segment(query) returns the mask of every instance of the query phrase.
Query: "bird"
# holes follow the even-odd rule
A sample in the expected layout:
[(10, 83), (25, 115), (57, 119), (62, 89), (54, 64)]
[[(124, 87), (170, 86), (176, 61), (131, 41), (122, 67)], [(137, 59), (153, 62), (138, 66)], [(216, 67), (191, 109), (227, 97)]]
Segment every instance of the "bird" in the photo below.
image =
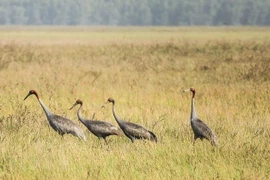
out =
[(112, 135), (122, 135), (122, 132), (120, 128), (113, 125), (109, 123), (104, 121), (92, 120), (88, 120), (82, 117), (81, 115), (81, 111), (83, 104), (83, 103), (79, 98), (70, 109), (70, 110), (74, 108), (76, 105), (80, 105), (79, 110), (78, 108), (77, 114), (79, 121), (85, 125), (89, 131), (99, 138), (99, 139), (103, 138), (105, 141), (107, 145), (108, 143), (105, 137)]
[(29, 96), (34, 95), (35, 95), (39, 102), (46, 115), (48, 121), (50, 125), (57, 133), (63, 137), (64, 134), (71, 134), (85, 141), (86, 141), (86, 138), (82, 129), (76, 124), (72, 121), (66, 118), (55, 114), (50, 111), (45, 105), (39, 97), (38, 93), (34, 90), (30, 90), (29, 92), (24, 99), (25, 101)]
[(191, 110), (191, 114), (190, 119), (191, 125), (194, 135), (194, 139), (193, 144), (195, 144), (196, 139), (198, 138), (202, 139), (200, 140), (207, 139), (213, 146), (217, 146), (218, 144), (218, 139), (217, 137), (209, 126), (208, 126), (201, 120), (199, 118), (196, 112), (195, 107), (195, 89), (192, 87), (188, 89), (183, 91), (184, 92), (192, 92)]
[[(146, 139), (152, 141), (157, 142), (157, 138), (155, 134), (152, 132), (146, 129), (140, 125), (130, 122), (128, 122), (124, 120), (117, 115), (115, 111), (115, 100), (111, 98), (109, 98), (105, 104), (110, 103), (112, 103), (112, 109), (113, 115), (118, 124), (124, 133), (131, 141), (133, 144), (135, 139)], [(104, 107), (103, 105), (102, 107)]]

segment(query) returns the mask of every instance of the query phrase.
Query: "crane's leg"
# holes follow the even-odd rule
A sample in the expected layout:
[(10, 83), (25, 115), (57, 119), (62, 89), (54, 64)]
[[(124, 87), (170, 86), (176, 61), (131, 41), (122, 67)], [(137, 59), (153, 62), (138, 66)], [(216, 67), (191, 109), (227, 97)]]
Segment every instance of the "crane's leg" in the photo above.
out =
[(63, 141), (64, 137), (64, 134), (61, 133), (60, 135), (61, 135)]
[(107, 146), (107, 151), (111, 150), (110, 149), (110, 147), (107, 140), (106, 141), (106, 137), (103, 137), (103, 139), (104, 139)]
[(198, 137), (195, 135), (194, 136), (193, 145), (195, 145), (195, 142)]
[(102, 146), (101, 139), (103, 138), (98, 136), (98, 137), (100, 144), (101, 148)]
[(107, 146), (108, 144), (108, 143), (105, 137), (104, 139)]

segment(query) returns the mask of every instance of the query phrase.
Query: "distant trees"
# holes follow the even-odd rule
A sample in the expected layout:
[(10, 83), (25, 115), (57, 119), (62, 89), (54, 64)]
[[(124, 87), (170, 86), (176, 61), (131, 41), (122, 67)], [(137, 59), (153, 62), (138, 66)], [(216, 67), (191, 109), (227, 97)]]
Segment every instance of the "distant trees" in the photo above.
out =
[(162, 25), (166, 26), (193, 25), (270, 25), (270, 0), (205, 0), (37, 0), (0, 0), (0, 24), (3, 25), (124, 25), (129, 25), (144, 26), (149, 25), (158, 26)]

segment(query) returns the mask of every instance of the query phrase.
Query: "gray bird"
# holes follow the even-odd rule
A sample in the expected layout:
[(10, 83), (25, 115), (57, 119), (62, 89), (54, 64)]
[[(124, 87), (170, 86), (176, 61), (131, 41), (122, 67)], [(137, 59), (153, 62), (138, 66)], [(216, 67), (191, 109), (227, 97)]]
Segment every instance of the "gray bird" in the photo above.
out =
[(195, 104), (194, 106), (195, 98), (195, 89), (191, 87), (191, 88), (188, 89), (183, 91), (184, 92), (192, 92), (191, 110), (191, 118), (190, 116), (191, 126), (194, 133), (194, 138), (193, 145), (198, 137), (199, 138), (202, 140), (205, 138), (206, 139), (213, 145), (216, 146), (218, 145), (218, 140), (216, 136), (212, 130), (201, 120), (199, 119), (195, 109)]
[(105, 140), (106, 144), (108, 143), (106, 139), (107, 136), (114, 135), (122, 135), (122, 132), (120, 128), (113, 125), (107, 122), (103, 121), (97, 121), (84, 119), (81, 115), (81, 111), (83, 104), (84, 103), (80, 100), (77, 100), (74, 105), (70, 108), (70, 110), (76, 106), (76, 105), (80, 105), (79, 110), (78, 108), (77, 114), (79, 121), (81, 121), (88, 129), (88, 130), (100, 139), (102, 138)]
[(126, 136), (127, 136), (133, 143), (135, 139), (146, 139), (148, 140), (157, 142), (157, 138), (155, 134), (152, 132), (137, 124), (130, 122), (128, 122), (122, 119), (118, 116), (116, 115), (115, 108), (115, 100), (111, 98), (110, 97), (106, 103), (112, 103), (112, 109), (113, 115), (118, 124)]
[(26, 97), (23, 99), (26, 100), (29, 96), (34, 94), (37, 98), (46, 115), (47, 119), (48, 120), (51, 127), (62, 136), (65, 134), (71, 134), (80, 138), (86, 141), (86, 138), (82, 129), (76, 124), (72, 121), (66, 118), (55, 114), (50, 111), (41, 100), (35, 90), (30, 90)]

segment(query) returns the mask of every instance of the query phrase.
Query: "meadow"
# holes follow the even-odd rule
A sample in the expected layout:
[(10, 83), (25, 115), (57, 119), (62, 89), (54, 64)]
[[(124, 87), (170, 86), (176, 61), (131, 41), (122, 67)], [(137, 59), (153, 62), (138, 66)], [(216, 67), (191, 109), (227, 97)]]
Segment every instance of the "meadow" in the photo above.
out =
[[(0, 179), (270, 179), (270, 58), (270, 28), (266, 27), (154, 27), (120, 27), (0, 27), (0, 34), (0, 115)], [(77, 109), (68, 110), (78, 98), (84, 102), (83, 116), (91, 118), (94, 112), (96, 118), (117, 125), (112, 114), (111, 104), (101, 107), (110, 96), (116, 100), (116, 110), (119, 116), (128, 120), (142, 125), (156, 134), (159, 142), (139, 141), (132, 143), (125, 137), (112, 136), (108, 138), (109, 142), (108, 146), (93, 135), (79, 122), (76, 115)], [(87, 138), (86, 143), (71, 135), (59, 136), (49, 125), (45, 115), (36, 98), (32, 96), (23, 101), (30, 89), (35, 89), (44, 103), (55, 113), (71, 119), (83, 128)], [(181, 91), (191, 87), (196, 88), (195, 105), (199, 117), (210, 126), (219, 138), (219, 145), (216, 149), (207, 141), (197, 140), (193, 146), (193, 134), (190, 124), (190, 113), (191, 93), (185, 93)]]

